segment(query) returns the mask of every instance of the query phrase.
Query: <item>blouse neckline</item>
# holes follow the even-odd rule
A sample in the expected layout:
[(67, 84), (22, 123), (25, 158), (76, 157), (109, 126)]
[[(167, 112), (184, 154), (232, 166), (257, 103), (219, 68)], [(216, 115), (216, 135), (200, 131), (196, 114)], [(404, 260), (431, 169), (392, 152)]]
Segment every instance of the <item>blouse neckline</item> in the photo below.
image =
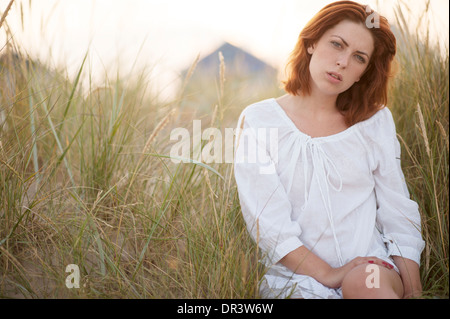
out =
[(269, 99), (273, 102), (276, 107), (276, 109), (281, 116), (289, 125), (295, 131), (301, 135), (309, 140), (321, 141), (325, 141), (330, 140), (339, 139), (344, 137), (353, 131), (356, 127), (361, 126), (365, 126), (376, 118), (379, 114), (382, 109), (376, 113), (370, 118), (363, 121), (357, 123), (339, 132), (330, 135), (315, 137), (313, 137), (303, 132), (299, 129), (281, 106), (274, 98)]

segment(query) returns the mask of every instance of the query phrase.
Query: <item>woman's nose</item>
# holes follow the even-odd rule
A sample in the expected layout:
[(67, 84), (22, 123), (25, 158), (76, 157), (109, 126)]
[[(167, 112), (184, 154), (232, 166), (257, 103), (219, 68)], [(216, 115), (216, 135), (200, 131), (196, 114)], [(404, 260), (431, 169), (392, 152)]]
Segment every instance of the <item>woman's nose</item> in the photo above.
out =
[(344, 69), (347, 67), (349, 59), (349, 55), (345, 54), (346, 55), (342, 54), (344, 55), (340, 55), (337, 60), (336, 63), (337, 66)]

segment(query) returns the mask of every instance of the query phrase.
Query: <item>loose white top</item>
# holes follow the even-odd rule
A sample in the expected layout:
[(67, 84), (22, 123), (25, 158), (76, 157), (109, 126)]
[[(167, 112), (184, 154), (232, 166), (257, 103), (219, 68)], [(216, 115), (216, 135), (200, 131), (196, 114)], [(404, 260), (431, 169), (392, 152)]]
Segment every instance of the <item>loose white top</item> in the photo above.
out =
[(265, 255), (264, 262), (269, 266), (275, 264), (288, 253), (303, 245), (333, 267), (342, 266), (358, 256), (378, 256), (382, 258), (397, 255), (411, 259), (419, 264), (424, 244), (421, 235), (420, 216), (417, 203), (410, 199), (400, 164), (400, 146), (396, 136), (395, 126), (390, 110), (385, 107), (367, 120), (358, 123), (339, 133), (330, 136), (313, 138), (301, 132), (273, 98), (247, 106), (239, 117), (234, 168), (242, 212), (250, 233)]

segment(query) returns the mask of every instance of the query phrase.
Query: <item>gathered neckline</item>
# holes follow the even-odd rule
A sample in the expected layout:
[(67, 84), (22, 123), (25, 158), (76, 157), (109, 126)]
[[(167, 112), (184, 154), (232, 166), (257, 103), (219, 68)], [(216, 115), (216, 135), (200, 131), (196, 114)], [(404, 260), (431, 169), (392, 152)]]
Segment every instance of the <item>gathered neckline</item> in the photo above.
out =
[(297, 132), (301, 135), (309, 139), (319, 141), (324, 141), (342, 138), (347, 135), (357, 127), (360, 126), (364, 126), (373, 121), (377, 116), (384, 108), (378, 111), (372, 116), (368, 119), (354, 124), (346, 129), (336, 133), (324, 136), (313, 137), (305, 133), (298, 128), (293, 121), (282, 107), (274, 98), (269, 99), (275, 104), (277, 110), (287, 123)]

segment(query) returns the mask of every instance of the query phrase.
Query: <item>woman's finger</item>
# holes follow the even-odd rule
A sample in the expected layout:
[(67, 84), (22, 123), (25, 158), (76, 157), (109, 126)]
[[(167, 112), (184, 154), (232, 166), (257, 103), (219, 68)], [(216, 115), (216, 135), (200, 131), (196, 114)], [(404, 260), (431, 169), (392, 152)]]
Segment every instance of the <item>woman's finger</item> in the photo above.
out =
[(393, 265), (381, 259), (377, 258), (370, 258), (368, 261), (368, 263), (372, 264), (376, 264), (381, 265), (389, 269), (393, 269), (394, 267)]

